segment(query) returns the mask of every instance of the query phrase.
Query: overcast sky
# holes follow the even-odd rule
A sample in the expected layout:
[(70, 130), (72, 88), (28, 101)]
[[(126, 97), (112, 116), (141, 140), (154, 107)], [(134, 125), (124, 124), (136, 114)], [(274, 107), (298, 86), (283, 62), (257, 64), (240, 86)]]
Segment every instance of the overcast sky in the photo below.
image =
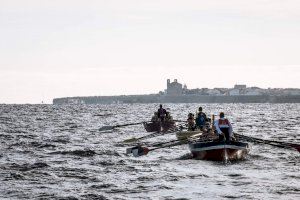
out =
[(54, 97), (155, 93), (166, 88), (166, 78), (173, 79), (177, 78), (179, 82), (187, 84), (188, 88), (205, 87), (232, 87), (235, 83), (265, 88), (284, 87), (300, 88), (300, 0), (294, 0), (183, 0), (43, 0), (0, 0), (0, 103), (51, 103)]

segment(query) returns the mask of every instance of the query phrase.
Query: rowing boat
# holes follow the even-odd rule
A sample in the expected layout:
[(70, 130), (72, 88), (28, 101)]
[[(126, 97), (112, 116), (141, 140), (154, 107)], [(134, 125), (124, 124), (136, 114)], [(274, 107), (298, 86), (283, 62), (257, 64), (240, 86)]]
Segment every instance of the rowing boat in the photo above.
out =
[(235, 160), (239, 160), (244, 159), (250, 150), (248, 143), (235, 141), (231, 141), (227, 143), (225, 142), (220, 142), (217, 140), (213, 140), (215, 141), (193, 141), (189, 143), (189, 147), (192, 154), (195, 159), (208, 160), (218, 161)]
[(166, 132), (171, 129), (175, 129), (176, 127), (176, 123), (173, 121), (166, 121), (162, 122), (158, 121), (153, 121), (155, 122), (145, 122), (143, 123), (144, 127), (145, 128), (147, 132)]

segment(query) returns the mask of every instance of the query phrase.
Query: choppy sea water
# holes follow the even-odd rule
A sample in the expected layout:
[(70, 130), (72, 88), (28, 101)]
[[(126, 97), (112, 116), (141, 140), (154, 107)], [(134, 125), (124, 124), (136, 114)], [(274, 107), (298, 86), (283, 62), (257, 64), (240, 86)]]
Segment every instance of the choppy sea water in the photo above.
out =
[[(115, 105), (0, 105), (0, 199), (7, 199), (300, 199), (300, 154), (296, 151), (278, 148), (266, 145), (253, 145), (246, 160), (230, 163), (197, 160), (191, 159), (188, 147), (184, 145), (150, 152), (148, 155), (136, 158), (125, 154), (125, 150), (129, 146), (121, 142), (125, 139), (147, 135), (142, 125), (130, 126), (100, 133), (99, 128), (105, 125), (125, 124), (149, 120), (158, 106), (157, 104), (117, 104)], [(207, 114), (216, 114), (222, 110), (231, 121), (236, 132), (266, 139), (272, 139), (300, 143), (300, 104), (166, 104), (175, 119), (186, 119), (189, 112), (195, 112), (198, 106), (202, 106)], [(175, 134), (169, 134), (147, 140), (148, 144), (175, 139)]]

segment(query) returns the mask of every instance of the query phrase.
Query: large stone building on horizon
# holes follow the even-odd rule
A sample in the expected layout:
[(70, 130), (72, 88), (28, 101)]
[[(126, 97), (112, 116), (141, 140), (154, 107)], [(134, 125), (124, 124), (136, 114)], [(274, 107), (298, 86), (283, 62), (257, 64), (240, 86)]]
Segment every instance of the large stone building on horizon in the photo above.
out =
[(176, 96), (184, 94), (184, 93), (187, 89), (187, 86), (185, 85), (183, 85), (176, 80), (178, 79), (174, 79), (173, 83), (172, 81), (171, 83), (170, 79), (167, 79), (167, 87), (166, 92), (165, 90), (166, 95), (171, 95)]

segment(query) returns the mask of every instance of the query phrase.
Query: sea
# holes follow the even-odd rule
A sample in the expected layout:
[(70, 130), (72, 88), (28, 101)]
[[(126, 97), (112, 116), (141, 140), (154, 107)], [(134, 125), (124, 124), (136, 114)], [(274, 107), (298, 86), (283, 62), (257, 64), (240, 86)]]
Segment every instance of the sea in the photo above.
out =
[[(232, 162), (221, 162), (197, 160), (193, 159), (187, 145), (182, 145), (150, 151), (147, 155), (136, 157), (126, 154), (126, 148), (136, 145), (123, 142), (128, 138), (145, 136), (150, 133), (146, 132), (142, 124), (126, 126), (104, 131), (98, 130), (104, 126), (110, 126), (149, 121), (159, 106), (158, 104), (126, 104), (92, 105), (9, 105), (0, 105), (0, 199), (58, 199), (62, 200), (91, 199), (98, 199), (102, 200), (111, 199), (160, 199), (164, 200), (207, 199), (274, 199), (293, 200), (300, 199), (300, 154), (297, 150), (280, 148), (263, 144), (255, 144), (249, 143), (251, 148), (249, 154), (244, 160)], [(195, 113), (199, 106), (203, 107), (203, 111), (208, 115), (217, 114), (222, 111), (231, 122), (235, 132), (249, 136), (295, 143), (300, 144), (300, 104), (163, 104), (176, 120), (186, 120), (189, 112)], [(151, 144), (175, 139), (175, 133), (170, 133), (139, 141), (145, 146), (151, 147)]]

